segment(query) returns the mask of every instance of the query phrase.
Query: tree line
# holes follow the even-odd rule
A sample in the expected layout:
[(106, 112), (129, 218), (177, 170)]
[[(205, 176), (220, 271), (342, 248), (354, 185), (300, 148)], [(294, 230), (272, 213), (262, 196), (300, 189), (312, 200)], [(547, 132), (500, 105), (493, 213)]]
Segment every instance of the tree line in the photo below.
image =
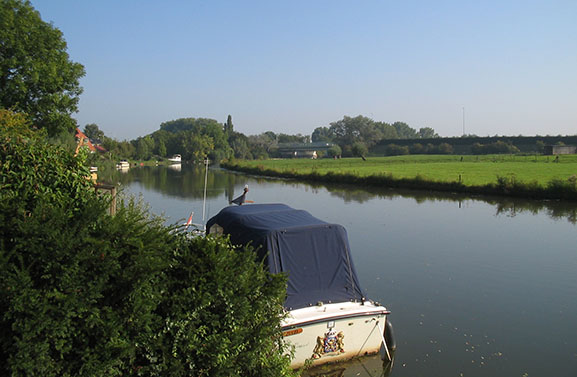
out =
[(364, 156), (372, 146), (384, 139), (409, 139), (434, 138), (439, 137), (432, 128), (422, 128), (418, 131), (403, 122), (388, 123), (375, 121), (363, 116), (352, 117), (346, 116), (341, 120), (330, 123), (330, 127), (319, 127), (314, 130), (311, 136), (299, 134), (292, 135), (267, 131), (260, 134), (247, 136), (240, 132), (235, 131), (230, 114), (226, 122), (221, 124), (217, 120), (204, 118), (184, 118), (168, 121), (161, 124), (158, 130), (148, 135), (129, 141), (119, 141), (106, 137), (96, 124), (85, 125), (84, 132), (89, 138), (102, 144), (114, 157), (145, 160), (166, 158), (179, 153), (184, 160), (200, 161), (206, 157), (217, 161), (235, 159), (263, 159), (280, 156), (278, 148), (284, 145), (298, 143), (325, 142), (333, 144), (328, 154), (348, 156)]

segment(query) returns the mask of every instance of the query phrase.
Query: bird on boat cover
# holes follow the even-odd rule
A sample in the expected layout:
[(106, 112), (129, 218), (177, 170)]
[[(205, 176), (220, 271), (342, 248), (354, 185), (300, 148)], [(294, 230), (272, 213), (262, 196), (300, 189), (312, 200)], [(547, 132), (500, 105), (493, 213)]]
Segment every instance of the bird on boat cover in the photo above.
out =
[(249, 190), (247, 185), (246, 184), (243, 190), (243, 194), (236, 198), (231, 201), (230, 200), (230, 204), (234, 204), (241, 205), (245, 203), (250, 201), (246, 201), (246, 195)]

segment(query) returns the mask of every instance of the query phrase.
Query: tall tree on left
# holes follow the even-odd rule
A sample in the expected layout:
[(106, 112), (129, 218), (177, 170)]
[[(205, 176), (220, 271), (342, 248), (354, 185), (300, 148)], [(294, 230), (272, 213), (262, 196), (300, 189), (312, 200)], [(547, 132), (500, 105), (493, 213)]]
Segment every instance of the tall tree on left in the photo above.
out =
[(83, 65), (70, 60), (67, 51), (67, 45), (60, 30), (42, 20), (40, 15), (27, 0), (0, 0), (0, 108), (9, 109), (16, 112), (28, 114), (34, 126), (47, 129), (49, 135), (54, 135), (64, 131), (72, 131), (76, 126), (76, 122), (71, 116), (77, 109), (78, 102), (82, 89), (79, 84), (79, 80), (85, 73)]

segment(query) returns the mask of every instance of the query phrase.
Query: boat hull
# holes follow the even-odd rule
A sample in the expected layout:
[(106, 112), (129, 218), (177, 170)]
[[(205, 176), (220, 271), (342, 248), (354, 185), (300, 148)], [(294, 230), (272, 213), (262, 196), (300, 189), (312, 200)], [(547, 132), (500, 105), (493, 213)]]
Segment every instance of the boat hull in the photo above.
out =
[(388, 312), (384, 307), (369, 302), (359, 303), (346, 302), (322, 305), (290, 311), (288, 318), (282, 324), (284, 341), (294, 347), (294, 356), (291, 364), (292, 368), (299, 368), (309, 361), (313, 365), (317, 365), (350, 359), (379, 352), (383, 341), (383, 333)]

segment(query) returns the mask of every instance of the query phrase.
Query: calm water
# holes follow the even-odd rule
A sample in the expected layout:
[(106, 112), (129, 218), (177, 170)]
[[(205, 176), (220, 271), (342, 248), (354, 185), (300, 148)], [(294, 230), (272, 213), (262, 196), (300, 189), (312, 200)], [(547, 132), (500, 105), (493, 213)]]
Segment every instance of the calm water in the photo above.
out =
[[(251, 177), (211, 168), (208, 175), (206, 217), (213, 215), (240, 193), (246, 183), (251, 188), (247, 198), (259, 203), (282, 202), (299, 209), (305, 209), (323, 220), (342, 224), (347, 228), (357, 272), (370, 298), (383, 304), (392, 311), (391, 320), (395, 328), (398, 348), (391, 376), (577, 376), (577, 206), (571, 203), (543, 202), (493, 198), (472, 198), (464, 196), (327, 186)], [(204, 175), (203, 167), (182, 165), (181, 171), (164, 167), (134, 169), (115, 178), (123, 183), (125, 193), (140, 195), (155, 214), (164, 214), (168, 223), (182, 222), (194, 211), (194, 222), (202, 222)], [(362, 361), (334, 367), (322, 375), (341, 376), (385, 376), (378, 358), (367, 358)]]

